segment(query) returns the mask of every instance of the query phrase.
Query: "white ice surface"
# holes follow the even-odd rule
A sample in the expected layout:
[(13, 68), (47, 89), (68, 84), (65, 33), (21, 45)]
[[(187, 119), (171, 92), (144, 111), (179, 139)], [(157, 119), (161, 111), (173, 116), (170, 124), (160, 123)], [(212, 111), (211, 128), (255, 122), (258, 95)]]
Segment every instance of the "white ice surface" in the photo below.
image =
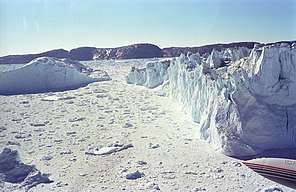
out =
[(26, 93), (33, 93), (53, 91), (60, 90), (64, 90), (76, 88), (86, 85), (89, 83), (102, 80), (103, 79), (98, 78), (94, 78), (88, 75), (81, 73), (83, 66), (77, 62), (72, 61), (73, 63), (72, 65), (69, 60), (61, 60), (53, 58), (45, 57), (41, 57), (43, 58), (38, 58), (25, 65), (13, 70), (7, 70), (0, 73), (0, 94), (6, 95)]

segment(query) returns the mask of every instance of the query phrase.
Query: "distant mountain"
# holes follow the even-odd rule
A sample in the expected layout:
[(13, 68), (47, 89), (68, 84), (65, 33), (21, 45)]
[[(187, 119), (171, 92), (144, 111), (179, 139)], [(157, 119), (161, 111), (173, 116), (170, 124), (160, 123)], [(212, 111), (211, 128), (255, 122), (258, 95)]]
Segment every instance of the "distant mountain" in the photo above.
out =
[[(121, 47), (113, 48), (82, 47), (76, 48), (69, 51), (62, 49), (53, 50), (42, 53), (36, 54), (16, 55), (12, 55), (0, 57), (0, 64), (18, 64), (27, 63), (36, 58), (41, 57), (69, 58), (69, 59), (81, 61), (93, 60), (116, 59), (132, 59), (162, 57), (177, 57), (182, 53), (186, 54), (188, 52), (194, 53), (199, 52), (201, 56), (206, 53), (210, 53), (214, 48), (219, 51), (223, 49), (237, 47), (246, 47), (250, 49), (254, 47), (259, 42), (235, 42), (237, 43), (221, 44), (217, 44), (207, 45), (196, 47), (173, 47), (160, 49), (158, 46), (151, 44), (135, 44)], [(284, 42), (291, 45), (294, 41), (283, 41), (278, 43)]]
[(53, 50), (37, 54), (16, 55), (12, 55), (1, 57), (0, 58), (0, 64), (20, 64), (27, 63), (31, 61), (36, 58), (41, 57), (47, 57), (64, 58), (68, 58), (69, 54), (69, 52), (63, 49), (56, 49), (58, 50)]
[(157, 46), (152, 44), (133, 44), (135, 45), (123, 46), (125, 47), (111, 48), (98, 48), (94, 53), (93, 59), (99, 60), (106, 59), (133, 59), (146, 58), (163, 57), (163, 53), (161, 49)]
[(115, 48), (105, 48), (85, 47), (81, 47), (77, 48), (67, 51), (62, 49), (54, 50), (42, 53), (36, 54), (16, 55), (12, 55), (0, 57), (0, 64), (18, 64), (27, 63), (36, 58), (41, 57), (49, 57), (64, 58), (68, 58), (73, 60), (84, 61), (96, 59), (100, 60), (105, 59), (131, 59), (144, 58), (163, 57), (162, 50), (158, 46), (151, 44), (136, 44), (132, 45)]
[(223, 50), (222, 49), (238, 47), (246, 47), (250, 49), (254, 48), (254, 44), (258, 44), (258, 42), (236, 42), (238, 43), (220, 44), (215, 44), (207, 45), (196, 47), (176, 47), (164, 48), (162, 49), (164, 58), (165, 57), (177, 57), (182, 53), (186, 54), (186, 53), (190, 52), (195, 53), (199, 52), (201, 56), (202, 55), (206, 53), (211, 53), (214, 48), (219, 51)]
[(178, 57), (181, 53), (186, 54), (189, 52), (195, 53), (199, 52), (200, 55), (202, 55), (206, 53), (209, 53), (210, 54), (214, 48), (218, 51), (222, 51), (222, 49), (240, 47), (246, 47), (250, 49), (252, 49), (256, 43), (257, 44), (268, 45), (274, 44), (287, 43), (290, 45), (293, 45), (291, 44), (296, 42), (295, 40), (293, 41), (279, 41), (279, 42), (263, 44), (258, 42), (238, 42), (226, 44), (215, 44), (207, 45), (196, 47), (176, 47), (164, 48), (162, 49), (163, 53), (163, 57)]
[(69, 54), (69, 58), (73, 60), (83, 61), (92, 60), (93, 60), (93, 55), (97, 48), (93, 47), (81, 47), (77, 48), (70, 50)]

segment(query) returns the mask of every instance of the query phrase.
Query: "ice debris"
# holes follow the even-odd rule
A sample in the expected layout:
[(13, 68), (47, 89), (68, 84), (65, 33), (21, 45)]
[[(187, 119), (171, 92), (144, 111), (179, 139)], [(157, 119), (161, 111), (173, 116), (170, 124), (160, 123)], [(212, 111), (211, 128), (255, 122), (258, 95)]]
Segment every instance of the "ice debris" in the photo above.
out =
[(90, 155), (107, 155), (118, 152), (122, 151), (129, 148), (133, 147), (133, 145), (131, 144), (127, 144), (129, 145), (115, 146), (100, 147), (96, 148), (96, 147), (89, 150), (85, 152), (85, 154)]

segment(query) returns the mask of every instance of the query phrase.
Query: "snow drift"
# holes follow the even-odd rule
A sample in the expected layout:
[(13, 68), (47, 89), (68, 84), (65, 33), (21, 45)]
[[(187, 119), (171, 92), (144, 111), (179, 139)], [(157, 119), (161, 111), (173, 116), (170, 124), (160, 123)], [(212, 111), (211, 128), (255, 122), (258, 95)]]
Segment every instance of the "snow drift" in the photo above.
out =
[(23, 66), (17, 69), (9, 71), (5, 71), (0, 73), (0, 94), (5, 95), (46, 92), (49, 91), (61, 91), (78, 88), (86, 85), (95, 81), (110, 80), (110, 78), (106, 72), (97, 70), (98, 71), (94, 71), (85, 67), (81, 63), (67, 59), (65, 60), (60, 60), (55, 58), (45, 57), (41, 57), (43, 58), (38, 58)]
[[(266, 46), (256, 45), (251, 51), (246, 48), (227, 49), (220, 52), (213, 50), (211, 54), (202, 56), (190, 53), (186, 56), (182, 54), (179, 58), (172, 60), (168, 68), (159, 64), (155, 65), (154, 73), (149, 77), (156, 77), (157, 84), (162, 84), (162, 88), (166, 93), (170, 97), (181, 104), (186, 112), (191, 115), (193, 120), (198, 123), (197, 127), (200, 137), (210, 142), (220, 149), (224, 154), (232, 156), (245, 156), (257, 154), (265, 150), (274, 149), (296, 148), (296, 46), (283, 43)], [(127, 77), (127, 82), (132, 83), (141, 84), (149, 87), (147, 81), (147, 74), (151, 64), (140, 73), (134, 68)], [(136, 81), (140, 79), (145, 81)]]

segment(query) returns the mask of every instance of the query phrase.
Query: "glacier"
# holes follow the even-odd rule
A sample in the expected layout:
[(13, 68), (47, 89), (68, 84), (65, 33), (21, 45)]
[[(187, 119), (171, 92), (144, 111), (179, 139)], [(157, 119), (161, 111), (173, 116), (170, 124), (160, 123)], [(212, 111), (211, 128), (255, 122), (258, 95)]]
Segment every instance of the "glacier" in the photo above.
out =
[(181, 105), (186, 113), (190, 115), (193, 121), (197, 123), (196, 129), (200, 138), (212, 143), (218, 150), (227, 155), (237, 157), (255, 155), (267, 150), (296, 148), (296, 44), (281, 43), (268, 45), (255, 44), (253, 49), (242, 47), (224, 49), (220, 51), (214, 49), (210, 54), (201, 55), (189, 53), (173, 59), (169, 62), (162, 62), (148, 63), (146, 68), (140, 69), (133, 67), (126, 77), (126, 82), (145, 86), (149, 88), (161, 87), (162, 91), (173, 100)]
[(94, 70), (87, 68), (79, 62), (68, 59), (60, 59), (48, 57), (41, 57), (34, 60), (16, 69), (5, 71), (0, 72), (0, 95), (7, 95), (22, 94), (37, 93), (53, 91), (62, 91), (70, 89), (75, 89), (93, 82), (100, 81), (109, 80), (111, 79), (108, 74), (104, 71), (98, 70)]

